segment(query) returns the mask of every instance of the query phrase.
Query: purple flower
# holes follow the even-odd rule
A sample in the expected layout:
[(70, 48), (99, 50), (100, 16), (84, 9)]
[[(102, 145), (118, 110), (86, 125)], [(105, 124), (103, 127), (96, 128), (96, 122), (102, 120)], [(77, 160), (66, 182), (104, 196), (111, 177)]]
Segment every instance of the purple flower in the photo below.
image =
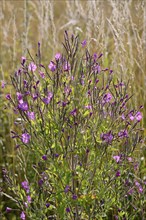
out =
[(113, 159), (118, 163), (119, 162), (121, 157), (117, 155), (112, 157), (114, 158)]
[(70, 64), (66, 61), (63, 68), (64, 68), (64, 71), (69, 71), (71, 68)]
[(38, 181), (38, 185), (41, 186), (42, 186), (44, 182), (43, 179), (41, 179)]
[(127, 160), (130, 162), (132, 162), (132, 158), (131, 157), (127, 157)]
[(143, 192), (143, 189), (139, 182), (135, 181), (135, 184), (140, 194), (141, 193)]
[(69, 192), (70, 188), (70, 187), (71, 186), (67, 185), (64, 190), (65, 193)]
[(21, 58), (22, 64), (23, 66), (26, 60), (26, 58), (22, 56)]
[(6, 212), (8, 213), (12, 211), (12, 208), (8, 207), (6, 207)]
[(45, 78), (45, 74), (43, 72), (39, 71), (40, 76), (43, 78)]
[(54, 62), (52, 60), (48, 66), (48, 67), (53, 73), (56, 69), (56, 66)]
[(50, 207), (50, 203), (46, 203), (46, 207), (49, 208)]
[(61, 59), (61, 54), (59, 53), (58, 52), (55, 56), (55, 58), (57, 61)]
[(119, 177), (121, 175), (119, 169), (116, 173), (116, 177)]
[(52, 92), (48, 92), (48, 96), (45, 98), (43, 98), (43, 102), (46, 104), (49, 104), (53, 96), (53, 93)]
[(59, 154), (57, 153), (53, 155), (57, 158), (59, 157)]
[(87, 148), (86, 151), (87, 154), (91, 151)]
[(85, 47), (87, 43), (86, 39), (85, 41), (84, 39), (81, 43), (83, 48), (84, 47)]
[(43, 160), (47, 160), (47, 155), (43, 155), (42, 158)]
[(28, 203), (31, 203), (31, 196), (28, 195), (27, 198)]
[(28, 110), (27, 114), (30, 120), (35, 120), (35, 113), (33, 112), (29, 112)]
[(26, 216), (24, 212), (22, 210), (20, 217), (20, 219), (25, 220), (26, 218)]
[(77, 109), (76, 108), (74, 109), (70, 112), (71, 115), (76, 116), (77, 114)]
[(6, 83), (2, 80), (1, 83), (1, 87), (4, 88), (5, 88)]
[(142, 117), (142, 116), (141, 112), (137, 112), (135, 116), (135, 117), (138, 122), (141, 121)]
[(93, 67), (93, 69), (95, 72), (96, 70), (98, 74), (99, 73), (101, 72), (101, 68), (99, 64)]
[(112, 135), (111, 131), (110, 131), (106, 133), (102, 133), (101, 136), (102, 141), (106, 142), (107, 143), (111, 143), (113, 139), (113, 135)]
[(32, 97), (34, 101), (38, 98), (38, 94), (36, 93), (31, 95), (33, 96)]
[(22, 187), (28, 194), (29, 192), (30, 188), (29, 190), (29, 185), (28, 181), (23, 181), (21, 184)]
[(130, 112), (129, 115), (130, 120), (133, 121), (135, 117), (134, 117), (132, 112)]
[(21, 93), (17, 92), (16, 95), (17, 95), (17, 99), (18, 101), (22, 100), (22, 102), (23, 102), (22, 98), (23, 100), (23, 95)]
[(70, 208), (68, 206), (66, 209), (67, 214), (68, 213), (70, 212)]
[(72, 90), (68, 87), (66, 87), (65, 86), (64, 91), (67, 96), (69, 96)]
[(31, 136), (27, 133), (23, 133), (21, 139), (23, 143), (28, 144), (30, 140)]
[(97, 53), (94, 53), (93, 55), (94, 61), (96, 61), (98, 57)]
[(129, 188), (128, 194), (131, 195), (133, 194), (134, 190), (132, 187), (130, 190)]
[(92, 106), (90, 105), (88, 105), (84, 107), (87, 108), (85, 109), (92, 110)]
[(117, 215), (114, 215), (114, 219), (117, 220), (119, 219)]
[(104, 55), (101, 53), (98, 58), (98, 59)]
[(124, 121), (125, 119), (125, 115), (123, 114), (122, 113), (121, 117)]
[(28, 82), (29, 81), (25, 80), (23, 81), (25, 89), (27, 86), (28, 88)]
[(128, 134), (127, 130), (121, 130), (118, 134), (119, 138), (125, 138), (123, 137), (128, 138)]
[(28, 103), (23, 101), (24, 100), (19, 100), (21, 101), (20, 103), (19, 101), (18, 108), (23, 111), (27, 111), (28, 109)]
[(32, 62), (31, 62), (28, 67), (29, 70), (33, 72), (35, 72), (35, 71), (37, 68), (37, 66)]
[(74, 194), (72, 197), (73, 200), (76, 200), (77, 199), (77, 195)]
[(10, 94), (6, 94), (6, 99), (10, 100), (11, 99), (11, 95)]
[(112, 100), (112, 95), (109, 93), (108, 93), (104, 95), (103, 98), (103, 104), (110, 102), (111, 98)]

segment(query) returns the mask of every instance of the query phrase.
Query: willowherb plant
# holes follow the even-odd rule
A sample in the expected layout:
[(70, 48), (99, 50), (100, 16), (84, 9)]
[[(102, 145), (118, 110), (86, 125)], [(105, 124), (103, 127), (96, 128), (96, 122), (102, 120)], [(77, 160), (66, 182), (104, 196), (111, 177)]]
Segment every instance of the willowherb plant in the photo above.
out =
[(40, 43), (38, 43), (38, 52), (35, 60), (29, 53), (29, 58), (22, 57), (20, 68), (11, 77), (12, 84), (15, 92), (13, 96), (7, 93), (6, 97), (10, 102), (14, 112), (19, 117), (15, 123), (15, 129), (11, 131), (12, 137), (16, 143), (17, 152), (21, 169), (21, 178), (11, 178), (7, 170), (3, 169), (3, 177), (5, 182), (12, 193), (13, 197), (9, 196), (7, 191), (2, 194), (13, 200), (17, 207), (16, 211), (9, 207), (6, 208), (6, 213), (15, 211), (21, 219), (108, 219), (112, 218), (119, 219), (134, 219), (139, 218), (144, 219), (144, 180), (138, 173), (140, 163), (134, 157), (136, 150), (142, 143), (141, 129), (139, 125), (142, 118), (142, 114), (140, 110), (142, 106), (138, 109), (130, 109), (129, 101), (132, 96), (128, 96), (128, 84), (116, 78), (112, 70), (107, 68), (103, 68), (99, 58), (104, 54), (99, 54), (95, 53), (91, 55), (87, 48), (87, 44), (86, 40), (79, 42), (79, 37), (73, 35), (69, 36), (65, 31), (64, 40), (64, 53), (57, 53), (46, 68), (42, 63), (40, 48)]

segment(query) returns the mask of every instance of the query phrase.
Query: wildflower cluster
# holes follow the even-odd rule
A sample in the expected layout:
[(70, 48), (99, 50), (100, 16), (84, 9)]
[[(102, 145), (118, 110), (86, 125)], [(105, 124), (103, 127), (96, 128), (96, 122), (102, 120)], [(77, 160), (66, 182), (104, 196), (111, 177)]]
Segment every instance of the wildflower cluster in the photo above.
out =
[[(20, 67), (11, 78), (15, 93), (13, 97), (7, 93), (6, 98), (10, 102), (14, 112), (21, 120), (21, 124), (15, 124), (15, 131), (11, 131), (12, 137), (15, 140), (19, 157), (21, 157), (21, 151), (24, 151), (29, 160), (25, 165), (27, 167), (24, 176), (28, 178), (19, 183), (18, 179), (15, 187), (21, 191), (24, 199), (17, 203), (21, 212), (20, 218), (41, 219), (98, 219), (102, 217), (107, 217), (113, 213), (126, 219), (133, 219), (144, 211), (138, 202), (136, 212), (134, 204), (136, 195), (143, 198), (143, 190), (144, 181), (136, 176), (138, 168), (136, 168), (137, 162), (134, 158), (134, 154), (136, 147), (142, 143), (141, 130), (139, 125), (142, 118), (141, 107), (138, 110), (134, 109), (130, 109), (128, 104), (131, 97), (127, 93), (128, 85), (115, 77), (113, 71), (108, 68), (103, 68), (101, 58), (103, 54), (95, 53), (91, 55), (86, 48), (87, 42), (85, 40), (80, 44), (78, 36), (70, 36), (65, 32), (64, 46), (66, 54), (57, 53), (53, 59), (49, 62), (46, 68), (42, 63), (40, 53), (40, 43), (38, 46), (37, 60), (22, 57)], [(12, 211), (11, 208), (7, 208), (8, 212)]]

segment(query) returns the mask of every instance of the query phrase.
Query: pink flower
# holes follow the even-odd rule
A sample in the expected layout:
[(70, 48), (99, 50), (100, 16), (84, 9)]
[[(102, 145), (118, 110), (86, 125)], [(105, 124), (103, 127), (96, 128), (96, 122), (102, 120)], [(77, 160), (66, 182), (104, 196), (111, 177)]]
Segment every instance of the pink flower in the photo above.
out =
[(132, 113), (130, 113), (129, 116), (130, 120), (133, 121), (135, 117), (134, 117)]
[(112, 157), (114, 158), (113, 159), (118, 163), (119, 162), (121, 157), (117, 155)]
[(30, 120), (35, 120), (35, 113), (33, 112), (29, 112), (28, 110), (27, 114)]
[(20, 219), (25, 220), (26, 218), (26, 216), (24, 212), (22, 210), (20, 217)]
[(39, 71), (40, 76), (43, 78), (45, 78), (45, 74), (43, 72)]
[(54, 62), (52, 60), (48, 66), (48, 67), (53, 73), (56, 69), (56, 66)]
[(133, 158), (129, 157), (126, 159), (130, 162), (132, 162), (132, 159)]
[(31, 62), (28, 67), (29, 70), (33, 72), (35, 72), (35, 71), (37, 68), (37, 66), (32, 62)]
[(141, 112), (137, 112), (135, 116), (135, 117), (138, 122), (141, 121), (142, 117), (142, 116)]
[(61, 59), (61, 54), (59, 53), (58, 52), (55, 56), (55, 58), (57, 61)]
[(64, 71), (69, 71), (71, 68), (70, 64), (66, 61), (64, 65)]
[(1, 83), (1, 87), (4, 88), (5, 88), (6, 83), (2, 80)]
[(22, 137), (21, 139), (23, 143), (28, 144), (30, 140), (30, 135), (28, 133), (24, 133), (23, 132)]

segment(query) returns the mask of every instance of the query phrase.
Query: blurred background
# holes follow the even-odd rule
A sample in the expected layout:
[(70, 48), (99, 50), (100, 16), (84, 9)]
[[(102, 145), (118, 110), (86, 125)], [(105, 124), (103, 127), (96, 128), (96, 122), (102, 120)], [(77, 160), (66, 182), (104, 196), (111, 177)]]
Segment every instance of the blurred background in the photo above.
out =
[[(0, 163), (1, 167), (11, 168), (15, 174), (15, 169), (17, 169), (15, 157), (15, 147), (10, 137), (10, 132), (13, 128), (14, 117), (9, 109), (9, 107), (4, 98), (6, 93), (13, 92), (12, 87), (9, 85), (10, 81), (10, 75), (20, 66), (20, 60), (22, 56), (27, 56), (27, 48), (34, 57), (36, 53), (38, 40), (41, 44), (42, 60), (44, 65), (48, 65), (53, 55), (62, 50), (63, 32), (68, 29), (69, 33), (79, 34), (82, 40), (86, 39), (88, 43), (88, 48), (94, 53), (103, 53), (103, 62), (106, 67), (110, 67), (116, 75), (126, 81), (130, 80), (129, 89), (134, 96), (130, 104), (135, 106), (144, 105), (143, 114), (144, 118), (142, 124), (145, 128), (146, 122), (146, 47), (146, 0), (0, 0), (0, 79), (8, 83), (4, 89), (0, 87)], [(146, 135), (146, 130), (143, 131)]]

